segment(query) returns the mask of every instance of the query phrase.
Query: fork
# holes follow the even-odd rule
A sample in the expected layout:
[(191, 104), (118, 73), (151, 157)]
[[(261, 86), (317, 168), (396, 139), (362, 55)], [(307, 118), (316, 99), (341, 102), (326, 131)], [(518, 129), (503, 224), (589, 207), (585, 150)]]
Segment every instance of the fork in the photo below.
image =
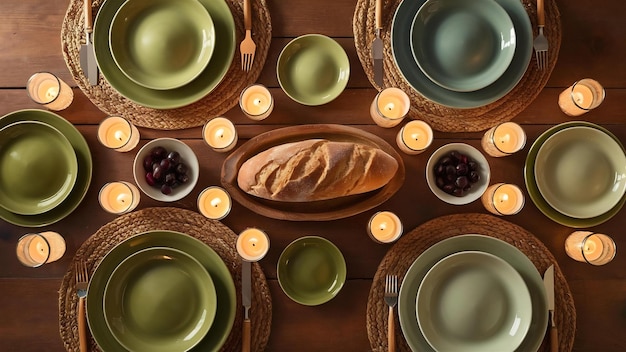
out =
[(537, 62), (537, 66), (541, 69), (545, 69), (547, 65), (548, 55), (548, 42), (546, 38), (543, 33), (545, 23), (544, 0), (537, 0), (537, 6), (538, 28), (538, 34), (533, 43)]
[(398, 299), (398, 279), (397, 275), (387, 275), (385, 281), (385, 290), (384, 299), (386, 303), (389, 307), (388, 320), (388, 352), (395, 352), (395, 323), (393, 311), (397, 303)]
[(240, 49), (242, 64), (242, 70), (248, 72), (251, 70), (255, 55), (256, 45), (251, 37), (251, 5), (250, 0), (244, 0), (244, 4), (243, 8), (244, 18), (245, 38), (240, 45)]
[(76, 285), (77, 295), (79, 299), (78, 306), (78, 325), (80, 349), (81, 352), (88, 352), (87, 337), (87, 332), (85, 308), (85, 299), (87, 295), (87, 292), (89, 277), (87, 266), (83, 261), (76, 262)]

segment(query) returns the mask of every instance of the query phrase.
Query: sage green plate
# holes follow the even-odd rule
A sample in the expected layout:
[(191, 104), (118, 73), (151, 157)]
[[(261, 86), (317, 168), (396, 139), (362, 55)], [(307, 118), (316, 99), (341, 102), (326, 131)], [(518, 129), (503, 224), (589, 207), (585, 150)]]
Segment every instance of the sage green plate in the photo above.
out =
[(528, 330), (532, 316), (532, 310), (530, 294), (520, 274), (504, 260), (494, 255), (479, 251), (464, 251), (449, 255), (438, 262), (428, 271), (418, 289), (416, 307), (419, 326), (425, 338), (436, 351), (459, 351), (472, 352), (495, 351), (513, 351), (521, 344)]
[(12, 123), (22, 121), (37, 121), (45, 123), (59, 130), (67, 139), (71, 145), (77, 161), (78, 169), (74, 186), (68, 196), (59, 205), (48, 211), (40, 214), (32, 215), (23, 215), (14, 213), (0, 207), (0, 218), (15, 225), (26, 227), (36, 227), (47, 226), (56, 222), (66, 217), (74, 211), (82, 201), (88, 190), (92, 177), (92, 169), (93, 165), (92, 158), (88, 144), (80, 132), (69, 122), (62, 117), (50, 111), (35, 109), (27, 109), (13, 112), (6, 115), (0, 118), (0, 128), (4, 127)]
[(513, 23), (504, 9), (494, 0), (429, 0), (420, 7), (411, 26), (411, 48), (416, 62), (425, 75), (435, 83), (447, 89), (463, 92), (476, 91), (493, 83), (506, 71), (514, 55), (516, 46), (516, 35)]
[(228, 268), (216, 252), (204, 243), (193, 237), (182, 233), (170, 231), (150, 231), (130, 237), (117, 245), (101, 259), (93, 274), (89, 284), (86, 302), (87, 314), (87, 319), (91, 333), (98, 345), (104, 351), (127, 351), (115, 338), (107, 326), (105, 319), (103, 303), (107, 281), (114, 271), (123, 260), (143, 249), (155, 247), (165, 247), (174, 249), (185, 253), (201, 263), (212, 278), (217, 297), (217, 308), (213, 323), (204, 338), (191, 351), (218, 351), (225, 342), (231, 330), (235, 318), (237, 301), (234, 283)]
[(524, 169), (524, 177), (527, 190), (530, 197), (533, 202), (542, 213), (552, 220), (558, 223), (569, 227), (578, 228), (583, 228), (596, 226), (607, 221), (617, 214), (626, 202), (626, 196), (622, 196), (618, 203), (608, 211), (598, 216), (587, 218), (576, 218), (568, 216), (551, 207), (549, 203), (545, 200), (539, 190), (535, 176), (535, 167), (538, 151), (546, 140), (551, 136), (559, 131), (572, 127), (583, 126), (597, 129), (610, 136), (615, 142), (619, 144), (624, 154), (624, 147), (616, 136), (606, 129), (598, 125), (583, 121), (574, 121), (564, 123), (554, 126), (543, 133), (537, 138), (528, 151)]
[(316, 236), (306, 236), (298, 239), (289, 244), (280, 255), (277, 267), (277, 274), (279, 283), (286, 295), (296, 302), (305, 305), (311, 306), (323, 304), (337, 295), (345, 283), (346, 275), (346, 266), (344, 258), (339, 249), (331, 242), (324, 238)]
[(282, 89), (293, 100), (302, 104), (311, 106), (325, 104), (333, 100), (341, 94), (345, 88), (349, 79), (350, 71), (350, 65), (348, 57), (343, 48), (332, 38), (318, 34), (309, 34), (295, 38), (284, 47), (279, 56), (277, 66), (277, 78)]
[(112, 55), (118, 67), (132, 81), (147, 88), (164, 90), (178, 88), (192, 81), (207, 67), (215, 46), (215, 32), (212, 19), (205, 7), (198, 0), (128, 0), (121, 5), (113, 18), (110, 31), (109, 43)]
[(156, 352), (187, 351), (199, 343), (209, 330), (215, 316), (217, 300), (214, 284), (206, 269), (194, 258), (181, 251), (165, 247), (151, 247), (134, 253), (120, 263), (108, 280), (104, 293), (104, 313), (107, 325), (117, 341), (130, 351), (151, 351)]
[(60, 204), (70, 193), (75, 183), (78, 171), (78, 163), (72, 146), (65, 136), (57, 129), (45, 123), (38, 121), (19, 121), (0, 128), (0, 206), (14, 213), (25, 215), (39, 214), (53, 209)]
[(465, 251), (479, 251), (495, 255), (504, 260), (514, 268), (522, 277), (530, 294), (532, 306), (532, 316), (527, 334), (515, 351), (522, 352), (537, 351), (541, 344), (545, 335), (548, 321), (548, 314), (545, 290), (542, 277), (530, 259), (523, 254), (519, 249), (501, 240), (488, 236), (473, 234), (452, 237), (441, 241), (426, 250), (415, 260), (406, 273), (399, 291), (398, 312), (402, 332), (408, 344), (413, 351), (428, 352), (434, 351), (423, 335), (418, 324), (416, 308), (416, 300), (419, 287), (430, 268), (442, 259), (454, 253)]
[(108, 83), (119, 93), (130, 100), (142, 106), (158, 109), (173, 109), (191, 104), (203, 98), (216, 88), (226, 74), (233, 60), (235, 49), (235, 23), (229, 8), (224, 0), (198, 0), (208, 11), (213, 21), (215, 33), (215, 48), (209, 64), (205, 70), (195, 79), (190, 83), (178, 88), (169, 90), (156, 90), (147, 88), (133, 82), (120, 70), (112, 56), (109, 44), (110, 26), (117, 10), (126, 0), (108, 0), (103, 2), (94, 23), (93, 39), (96, 59), (99, 68)]

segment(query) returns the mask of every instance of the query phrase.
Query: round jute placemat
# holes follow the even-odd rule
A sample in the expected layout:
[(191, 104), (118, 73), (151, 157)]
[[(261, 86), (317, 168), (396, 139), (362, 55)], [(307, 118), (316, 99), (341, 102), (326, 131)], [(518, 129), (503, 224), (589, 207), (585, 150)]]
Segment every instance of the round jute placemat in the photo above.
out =
[[(71, 0), (62, 24), (61, 37), (63, 57), (69, 70), (78, 86), (91, 101), (95, 105), (108, 115), (119, 115), (125, 117), (138, 126), (163, 130), (174, 130), (200, 126), (212, 118), (223, 114), (237, 104), (241, 92), (244, 88), (257, 80), (265, 63), (271, 40), (272, 32), (270, 15), (266, 0), (251, 0), (252, 10), (252, 36), (256, 45), (255, 59), (251, 70), (245, 73), (241, 68), (241, 60), (239, 45), (245, 34), (243, 19), (243, 2), (239, 0), (225, 0), (234, 18), (236, 30), (236, 48), (232, 63), (220, 84), (209, 94), (195, 103), (179, 108), (162, 110), (145, 107), (130, 100), (118, 93), (104, 78), (100, 72), (97, 86), (91, 86), (81, 68), (79, 54), (80, 47), (85, 41), (84, 29), (83, 0)], [(93, 0), (92, 5), (94, 17), (104, 0)]]
[[(516, 247), (521, 251), (533, 262), (540, 273), (544, 272), (550, 265), (554, 264), (555, 272), (555, 299), (556, 305), (555, 314), (558, 330), (560, 351), (571, 351), (573, 347), (576, 325), (576, 312), (573, 298), (566, 280), (553, 256), (541, 241), (524, 229), (512, 223), (490, 215), (482, 214), (457, 214), (441, 217), (428, 221), (401, 237), (399, 241), (391, 247), (380, 264), (375, 274), (368, 298), (367, 311), (367, 330), (372, 350), (382, 352), (387, 350), (387, 326), (388, 306), (384, 303), (385, 274), (396, 274), (403, 277), (415, 259), (427, 249), (433, 245), (447, 238), (465, 234), (478, 234), (490, 236), (504, 241)], [(396, 345), (398, 351), (412, 351), (403, 337), (396, 313)], [(550, 350), (548, 333), (540, 346), (539, 351), (546, 352)]]
[[(540, 70), (537, 66), (534, 55), (526, 72), (516, 87), (503, 97), (492, 103), (482, 107), (467, 109), (456, 109), (440, 105), (425, 98), (408, 84), (395, 64), (390, 43), (393, 18), (397, 7), (403, 0), (382, 0), (383, 9), (381, 38), (384, 44), (384, 75), (383, 82), (386, 87), (398, 87), (409, 94), (411, 105), (408, 116), (414, 119), (422, 119), (431, 125), (433, 129), (445, 132), (471, 132), (484, 130), (505, 121), (511, 120), (532, 103), (546, 84), (556, 64), (560, 48), (562, 32), (559, 11), (555, 0), (545, 0), (545, 8), (546, 26), (544, 31), (549, 43), (549, 61), (546, 69)], [(375, 0), (357, 0), (353, 21), (354, 39), (357, 53), (366, 74), (374, 87), (380, 90), (381, 88), (374, 82), (373, 65), (371, 57), (371, 44), (375, 37)], [(530, 18), (533, 29), (533, 38), (537, 33), (536, 0), (521, 0)]]
[[(77, 320), (78, 302), (75, 286), (75, 262), (85, 261), (91, 274), (100, 261), (115, 245), (134, 235), (153, 230), (167, 230), (181, 232), (196, 238), (210, 246), (222, 259), (228, 268), (235, 284), (237, 295), (236, 315), (230, 334), (220, 351), (241, 351), (243, 312), (241, 300), (241, 260), (235, 248), (237, 235), (218, 221), (210, 220), (193, 211), (169, 207), (145, 209), (121, 216), (102, 227), (85, 241), (77, 251), (68, 271), (64, 277), (59, 292), (59, 314), (60, 334), (66, 349), (70, 351), (79, 351), (79, 341)], [(255, 262), (252, 266), (252, 307), (250, 311), (251, 323), (251, 351), (263, 351), (267, 345), (270, 333), (272, 314), (272, 300), (267, 282), (259, 264)], [(100, 351), (92, 336), (89, 343), (91, 351)]]

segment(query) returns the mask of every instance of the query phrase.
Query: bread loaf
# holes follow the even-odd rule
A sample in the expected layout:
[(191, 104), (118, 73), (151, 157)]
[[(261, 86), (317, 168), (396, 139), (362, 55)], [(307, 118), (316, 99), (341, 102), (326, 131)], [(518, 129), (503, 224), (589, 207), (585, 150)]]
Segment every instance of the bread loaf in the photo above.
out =
[(324, 200), (368, 192), (382, 187), (392, 179), (398, 168), (397, 160), (380, 149), (363, 144), (347, 142), (336, 142), (320, 139), (312, 139), (304, 141), (284, 144), (270, 148), (245, 161), (239, 171), (237, 181), (240, 188), (251, 195), (272, 200), (290, 202), (302, 202)]

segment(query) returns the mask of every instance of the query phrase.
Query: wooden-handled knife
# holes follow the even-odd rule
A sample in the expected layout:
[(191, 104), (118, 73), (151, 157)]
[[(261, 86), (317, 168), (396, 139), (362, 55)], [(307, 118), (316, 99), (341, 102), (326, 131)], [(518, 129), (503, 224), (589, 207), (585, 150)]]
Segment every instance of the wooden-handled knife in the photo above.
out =
[(554, 265), (551, 265), (545, 272), (543, 280), (546, 293), (548, 307), (550, 319), (550, 338), (551, 352), (559, 352), (558, 331), (556, 326), (554, 313), (555, 309), (554, 277)]
[(80, 59), (80, 65), (84, 73), (87, 77), (90, 85), (98, 85), (98, 69), (91, 37), (93, 20), (92, 17), (92, 4), (91, 0), (84, 0), (84, 27), (86, 44), (81, 45), (79, 53)]
[(244, 316), (242, 340), (242, 352), (249, 352), (251, 339), (250, 333), (251, 323), (249, 316), (249, 312), (251, 305), (251, 262), (243, 260), (242, 263), (242, 304), (244, 308)]
[(376, 36), (372, 43), (372, 54), (374, 75), (374, 79), (375, 83), (381, 87), (383, 86), (383, 43), (380, 37), (380, 32), (382, 29), (382, 0), (376, 0), (375, 9), (376, 32)]

